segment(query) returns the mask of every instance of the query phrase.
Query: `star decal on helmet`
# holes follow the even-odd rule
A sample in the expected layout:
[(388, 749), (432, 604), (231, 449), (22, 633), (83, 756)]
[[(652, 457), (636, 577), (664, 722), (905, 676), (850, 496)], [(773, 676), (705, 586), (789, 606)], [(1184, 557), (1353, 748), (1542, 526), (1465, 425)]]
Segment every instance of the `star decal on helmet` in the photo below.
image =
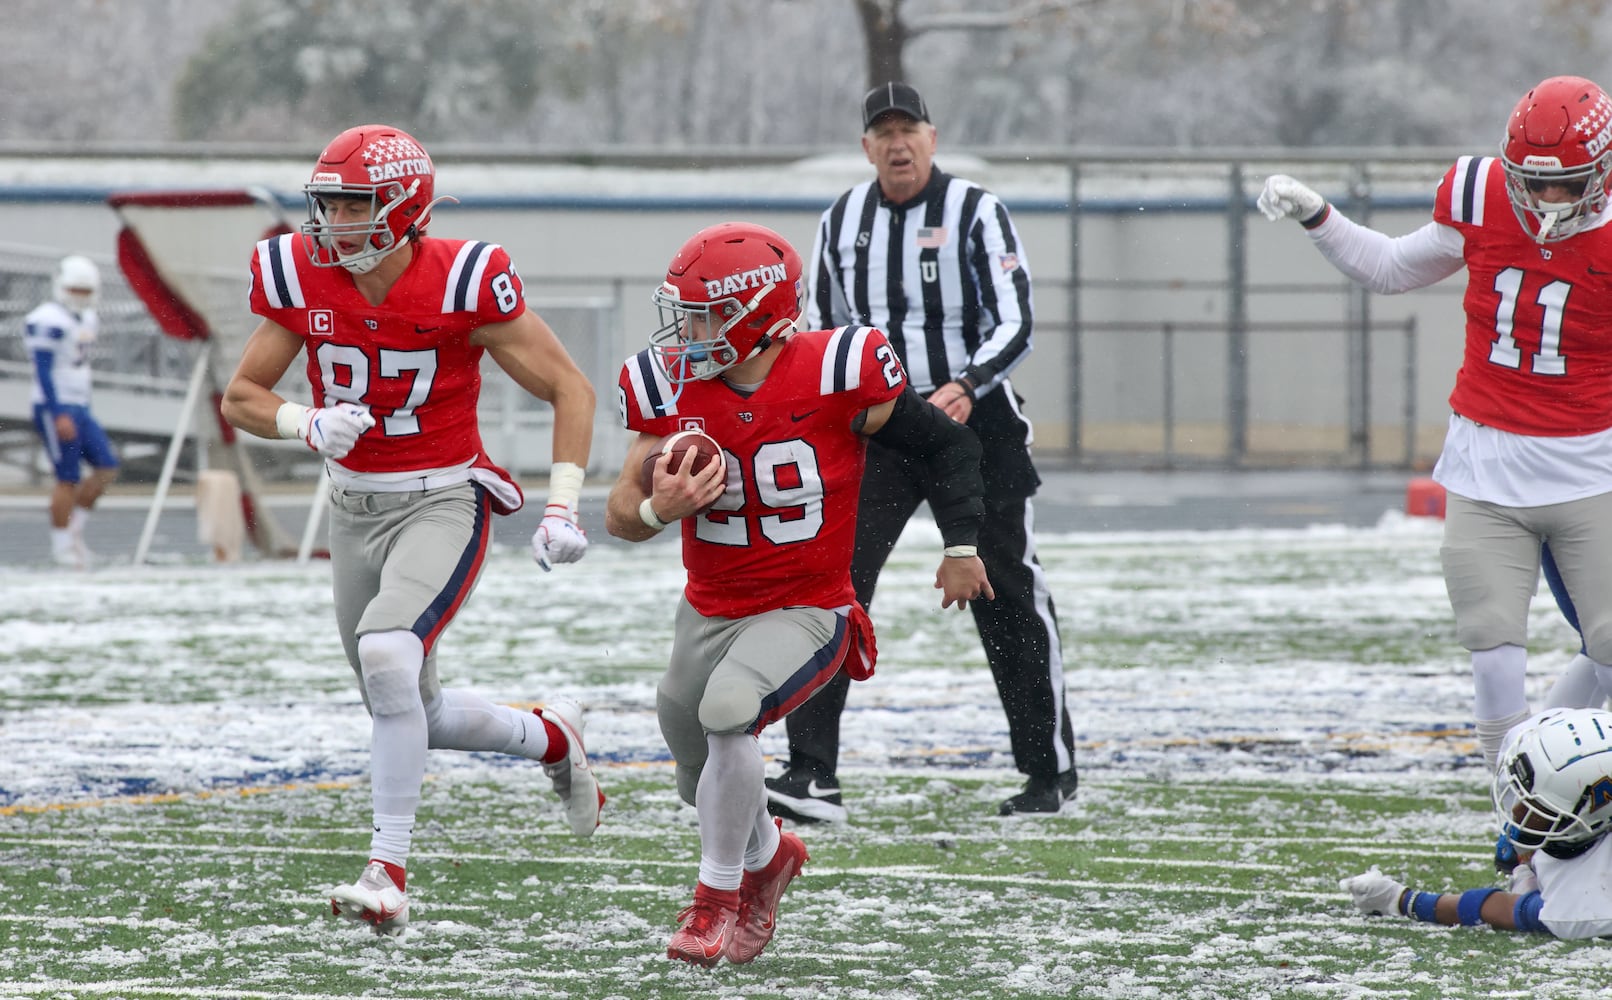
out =
[(374, 138), (364, 149), (365, 160), (372, 163), (385, 163), (405, 159), (424, 158), (426, 154), (417, 143), (410, 139), (396, 136)]

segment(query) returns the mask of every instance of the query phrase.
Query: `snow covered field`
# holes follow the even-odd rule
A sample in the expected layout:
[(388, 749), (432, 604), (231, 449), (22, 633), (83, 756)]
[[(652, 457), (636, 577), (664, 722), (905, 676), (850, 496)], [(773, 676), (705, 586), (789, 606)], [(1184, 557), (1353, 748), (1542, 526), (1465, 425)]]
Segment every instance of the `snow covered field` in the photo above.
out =
[[(653, 700), (682, 574), (674, 545), (598, 546), (583, 563), (542, 575), (513, 544), (500, 548), (439, 652), (444, 682), (520, 704), (565, 691), (589, 705), (588, 739), (611, 799), (603, 829), (585, 845), (568, 838), (539, 772), (490, 756), (433, 753), (413, 883), (418, 918), (403, 939), (381, 942), (329, 918), (321, 893), (355, 875), (367, 842), (367, 723), (329, 617), (329, 566), (274, 563), (0, 571), (6, 599), (0, 639), (0, 997), (547, 996), (601, 997), (1327, 997), (1582, 996), (1602, 981), (1606, 948), (1357, 918), (1335, 882), (1373, 863), (1436, 888), (1488, 883), (1486, 787), (1470, 734), (1471, 684), (1438, 573), (1439, 522), (1387, 515), (1376, 527), (1042, 535), (1042, 553), (1062, 621), (1083, 788), (1056, 819), (995, 819), (993, 803), (1017, 786), (1000, 707), (969, 619), (939, 609), (930, 585), (938, 536), (916, 522), (896, 551), (873, 610), (880, 641), (879, 676), (853, 689), (842, 736), (849, 826), (802, 829), (814, 860), (786, 901), (777, 940), (757, 964), (702, 972), (659, 957), (694, 875), (692, 812), (676, 801)], [(1536, 603), (1530, 692), (1537, 697), (1577, 644), (1545, 597)], [(781, 727), (762, 739), (774, 760), (786, 750)]]

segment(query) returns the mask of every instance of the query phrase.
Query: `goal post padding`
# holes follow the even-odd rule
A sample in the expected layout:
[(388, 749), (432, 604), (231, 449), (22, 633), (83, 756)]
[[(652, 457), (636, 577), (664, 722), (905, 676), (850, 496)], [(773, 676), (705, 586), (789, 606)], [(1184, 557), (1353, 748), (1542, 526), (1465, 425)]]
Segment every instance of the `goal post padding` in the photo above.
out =
[[(252, 247), (261, 238), (290, 230), (277, 202), (266, 190), (161, 190), (112, 193), (107, 200), (123, 224), (116, 241), (118, 266), (166, 336), (209, 344), (207, 380), (212, 418), (210, 454), (219, 455), (240, 480), (242, 517), (253, 544), (266, 555), (277, 557), (297, 555), (299, 540), (279, 524), (263, 499), (263, 484), (251, 458), (252, 437), (240, 434), (221, 417), (222, 390), (237, 364), (256, 320), (248, 308), (249, 261)], [(293, 396), (302, 371), (293, 366), (285, 381)]]

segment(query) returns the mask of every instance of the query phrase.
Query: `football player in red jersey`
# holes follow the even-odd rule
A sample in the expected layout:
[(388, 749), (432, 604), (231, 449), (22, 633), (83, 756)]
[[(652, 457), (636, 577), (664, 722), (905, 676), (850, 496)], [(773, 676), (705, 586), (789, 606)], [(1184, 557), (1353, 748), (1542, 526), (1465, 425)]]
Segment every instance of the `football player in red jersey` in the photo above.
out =
[[(485, 352), (521, 387), (554, 407), (553, 466), (545, 515), (531, 543), (541, 567), (582, 558), (588, 542), (575, 521), (578, 498), (591, 443), (595, 392), (546, 323), (527, 306), (519, 277), (504, 249), (491, 243), (430, 238), (425, 234), (434, 199), (434, 169), (428, 154), (409, 134), (387, 125), (363, 125), (342, 132), (322, 151), (306, 190), (310, 219), (298, 231), (259, 241), (251, 262), (250, 307), (261, 317), (224, 395), (223, 414), (232, 425), (262, 437), (300, 438), (322, 455), (331, 478), (330, 545), (337, 627), (372, 721), (373, 832), (368, 863), (358, 881), (331, 891), (334, 912), (394, 934), (408, 922), (405, 871), (429, 748), (503, 752), (542, 761), (576, 834), (592, 835), (604, 800), (585, 757), (581, 708), (571, 699), (553, 699), (533, 715), (439, 684), (434, 645), (476, 584), (491, 540), (491, 515), (515, 512), (524, 500), (512, 478), (488, 459), (476, 419), (481, 358)], [(313, 407), (286, 400), (273, 390), (299, 353), (304, 354)]]
[[(623, 424), (637, 433), (609, 497), (605, 523), (612, 536), (642, 542), (679, 520), (687, 585), (676, 615), (672, 654), (657, 693), (659, 723), (675, 761), (679, 795), (697, 810), (702, 852), (693, 902), (681, 914), (667, 956), (703, 965), (754, 960), (772, 937), (779, 897), (808, 856), (800, 840), (768, 817), (759, 732), (800, 705), (842, 668), (855, 679), (870, 677), (876, 653), (871, 622), (855, 598), (849, 571), (867, 436), (923, 458), (935, 483), (929, 499), (946, 547), (935, 580), (944, 607), (995, 597), (974, 547), (983, 511), (978, 438), (917, 395), (882, 332), (865, 326), (796, 333), (802, 294), (802, 259), (780, 234), (750, 223), (727, 223), (700, 230), (678, 250), (655, 297), (663, 322), (650, 347), (625, 361), (618, 387)], [(723, 447), (723, 459), (693, 474), (691, 458), (661, 457), (649, 496), (641, 485), (641, 465), (661, 436), (690, 427), (704, 430)]]
[(1540, 573), (1541, 545), (1546, 542), (1577, 608), (1587, 656), (1603, 679), (1612, 680), (1612, 378), (1612, 228), (1608, 209), (1612, 175), (1612, 98), (1586, 78), (1563, 76), (1544, 80), (1525, 95), (1512, 112), (1498, 157), (1462, 156), (1445, 175), (1436, 192), (1433, 221), (1407, 236), (1392, 238), (1352, 222), (1291, 176), (1270, 176), (1257, 203), (1269, 219), (1297, 218), (1328, 261), (1363, 287), (1388, 294), (1423, 287), (1467, 268), (1465, 350), (1450, 399), (1452, 415), (1434, 477), (1449, 493), (1441, 558), (1460, 643), (1472, 653), (1476, 730), (1486, 763), (1494, 767), (1506, 732), (1530, 714), (1524, 686), (1528, 611)]

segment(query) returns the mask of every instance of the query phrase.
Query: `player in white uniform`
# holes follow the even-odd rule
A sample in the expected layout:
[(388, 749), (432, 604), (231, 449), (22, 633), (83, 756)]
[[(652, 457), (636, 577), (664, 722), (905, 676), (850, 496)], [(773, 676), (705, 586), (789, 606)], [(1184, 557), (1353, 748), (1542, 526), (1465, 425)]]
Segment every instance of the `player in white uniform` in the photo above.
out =
[(1374, 869), (1340, 882), (1360, 911), (1368, 915), (1395, 915), (1448, 925), (1483, 923), (1498, 929), (1546, 933), (1565, 940), (1612, 936), (1612, 896), (1605, 887), (1612, 884), (1612, 830), (1612, 711), (1581, 709), (1549, 709), (1525, 720), (1508, 732), (1491, 791), (1500, 820), (1509, 832), (1520, 859), (1506, 890), (1486, 886), (1457, 893), (1417, 892)]
[[(98, 267), (86, 257), (71, 254), (60, 261), (53, 283), (53, 298), (29, 312), (24, 325), (24, 345), (33, 364), (32, 419), (50, 459), (56, 483), (50, 499), (52, 557), (58, 564), (86, 569), (91, 557), (82, 535), (90, 510), (117, 473), (118, 461), (103, 428), (91, 413), (91, 379), (89, 353), (98, 333), (97, 302), (100, 282)], [(81, 470), (86, 462), (93, 470), (86, 479)]]

